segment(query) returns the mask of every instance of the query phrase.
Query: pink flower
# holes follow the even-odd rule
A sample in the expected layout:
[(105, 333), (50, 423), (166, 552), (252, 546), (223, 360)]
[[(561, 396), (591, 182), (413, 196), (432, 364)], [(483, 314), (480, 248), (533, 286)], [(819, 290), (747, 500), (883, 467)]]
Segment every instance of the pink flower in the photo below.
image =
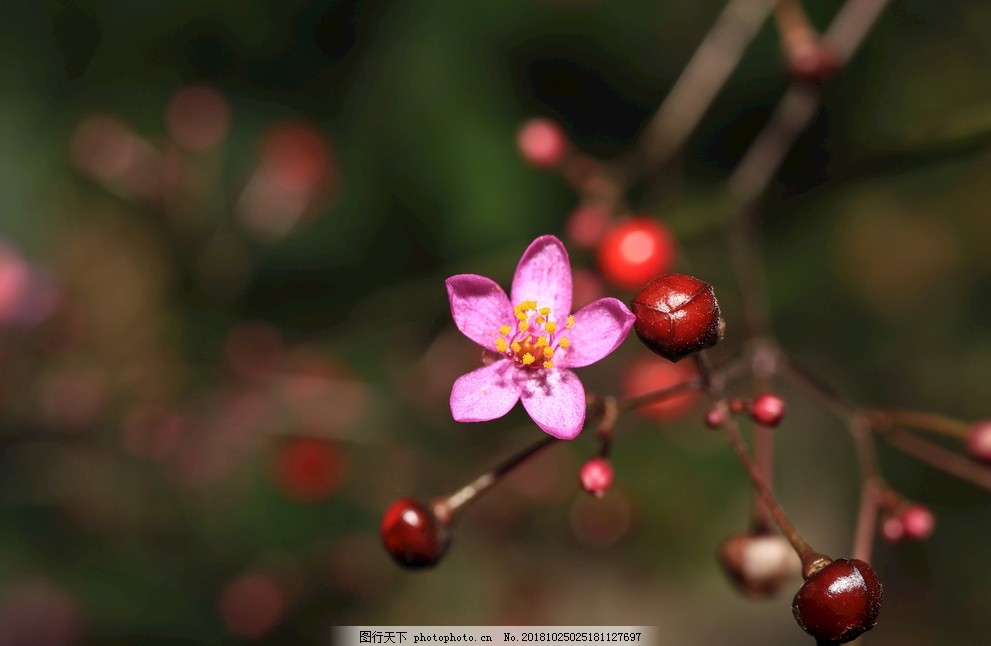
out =
[(495, 419), (508, 413), (519, 399), (536, 424), (548, 434), (561, 439), (574, 439), (583, 428), (586, 410), (584, 386), (571, 368), (587, 366), (609, 355), (630, 333), (635, 317), (621, 301), (602, 297), (571, 315), (572, 278), (568, 255), (561, 241), (554, 236), (546, 235), (535, 239), (521, 257), (512, 281), (511, 298), (491, 279), (480, 275), (464, 274), (449, 277), (446, 282), (453, 318), (460, 331), (470, 339), (499, 356), (499, 360), (459, 377), (453, 385), (450, 402), (453, 419), (462, 422), (477, 422)]

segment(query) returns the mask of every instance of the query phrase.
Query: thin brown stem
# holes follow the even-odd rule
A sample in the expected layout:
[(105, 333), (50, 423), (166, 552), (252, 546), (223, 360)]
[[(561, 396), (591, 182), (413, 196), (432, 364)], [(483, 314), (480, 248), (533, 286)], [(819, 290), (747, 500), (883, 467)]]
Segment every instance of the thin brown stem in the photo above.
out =
[[(461, 510), (495, 485), (507, 474), (547, 447), (560, 442), (557, 438), (546, 436), (482, 474), (466, 485), (446, 496), (434, 500), (435, 514), (445, 522), (452, 522)], [(597, 433), (601, 443), (600, 455), (608, 455), (613, 429), (618, 418), (623, 412), (688, 391), (702, 388), (702, 378), (685, 381), (676, 385), (639, 396), (622, 399), (611, 397), (600, 398), (593, 396), (589, 397), (589, 410), (586, 420), (586, 425), (601, 420)]]
[(812, 549), (794, 526), (777, 501), (758, 465), (754, 462), (747, 450), (734, 419), (730, 417), (724, 427), (727, 436), (735, 452), (742, 463), (748, 475), (764, 505), (783, 534), (795, 550), (802, 562), (804, 576), (808, 576), (820, 566), (826, 557)]
[(964, 421), (933, 413), (909, 410), (874, 410), (867, 413), (870, 417), (872, 425), (879, 430), (899, 426), (948, 436), (960, 439), (966, 439), (970, 431), (970, 425)]
[(933, 442), (917, 436), (910, 432), (901, 430), (892, 430), (880, 433), (881, 438), (895, 448), (937, 469), (991, 491), (991, 470), (986, 466), (980, 465)]
[(597, 434), (600, 444), (599, 455), (602, 457), (608, 457), (611, 447), (615, 425), (620, 415), (620, 410), (616, 398), (612, 396), (608, 396), (602, 399), (602, 417), (597, 430)]
[(850, 59), (884, 10), (891, 0), (848, 0), (841, 8), (830, 25), (823, 38), (829, 41), (842, 61), (846, 61)]
[(866, 480), (862, 483), (860, 504), (852, 551), (852, 558), (867, 562), (871, 560), (877, 524), (879, 493), (879, 487), (876, 479), (872, 478)]
[(790, 357), (783, 356), (780, 364), (779, 373), (782, 378), (817, 402), (840, 419), (848, 423), (857, 413), (856, 407), (841, 396), (812, 371), (806, 368)]
[(775, 8), (774, 16), (782, 42), (786, 51), (795, 52), (804, 47), (813, 46), (818, 37), (817, 32), (811, 24), (799, 0), (781, 0)]
[[(818, 112), (821, 92), (815, 85), (796, 81), (791, 85), (778, 104), (771, 118), (754, 140), (727, 181), (728, 193), (736, 205), (732, 228), (728, 228), (731, 257), (741, 292), (746, 322), (751, 335), (766, 336), (769, 331), (769, 309), (766, 301), (765, 276), (758, 255), (758, 243), (753, 225), (753, 207), (778, 171), (792, 145)], [(826, 35), (842, 61), (850, 58), (880, 14), (888, 0), (848, 0), (837, 14)]]
[(880, 480), (880, 473), (876, 452), (871, 432), (872, 427), (868, 419), (862, 416), (854, 416), (849, 423), (849, 429), (854, 442), (859, 468), (864, 482)]
[[(773, 491), (774, 459), (774, 430), (760, 425), (756, 425), (753, 432), (754, 458), (761, 472), (766, 475), (768, 489)], [(770, 512), (759, 496), (754, 496), (752, 512), (752, 523), (755, 531), (766, 530), (770, 524)]]
[(637, 408), (692, 390), (700, 390), (704, 388), (703, 379), (701, 377), (688, 380), (679, 384), (647, 393), (637, 396), (622, 398), (618, 398), (616, 401), (619, 412), (623, 412)]
[[(751, 342), (750, 359), (750, 367), (754, 378), (755, 394), (771, 390), (772, 380), (777, 374), (780, 352), (774, 340), (761, 337)], [(774, 450), (775, 432), (770, 428), (757, 424), (753, 431), (753, 451), (755, 461), (767, 479), (769, 488), (774, 489)], [(752, 508), (752, 523), (756, 532), (769, 528), (771, 520), (768, 510), (758, 496), (754, 496)]]
[[(802, 562), (804, 577), (809, 576), (829, 561), (828, 557), (814, 551), (793, 525), (775, 497), (765, 473), (750, 455), (740, 433), (735, 417), (728, 416), (723, 427), (734, 451), (742, 463), (760, 501), (798, 555)], [(719, 400), (717, 405), (727, 406), (721, 381), (713, 379), (707, 353), (703, 350), (695, 355), (695, 360), (711, 395)]]
[(747, 46), (755, 37), (777, 0), (729, 0), (725, 7), (657, 111), (646, 126), (639, 145), (643, 162), (642, 177), (654, 174), (677, 154), (741, 59)]
[(468, 484), (445, 497), (440, 498), (434, 502), (435, 511), (441, 520), (448, 523), (452, 522), (456, 516), (466, 505), (475, 500), (491, 488), (504, 476), (544, 449), (561, 441), (554, 437), (548, 435), (507, 459), (492, 469), (484, 473)]

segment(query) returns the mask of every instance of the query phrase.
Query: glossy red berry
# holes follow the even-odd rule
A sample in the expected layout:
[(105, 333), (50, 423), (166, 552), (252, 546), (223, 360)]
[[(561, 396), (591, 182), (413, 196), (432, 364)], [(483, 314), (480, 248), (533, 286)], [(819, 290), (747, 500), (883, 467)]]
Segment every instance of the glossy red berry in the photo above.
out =
[(590, 494), (596, 497), (602, 497), (612, 484), (614, 474), (612, 466), (608, 459), (601, 457), (595, 457), (584, 463), (580, 469), (579, 480), (581, 487)]
[[(679, 364), (647, 354), (632, 361), (625, 372), (623, 383), (623, 392), (626, 397), (636, 397), (680, 385), (697, 377), (699, 373), (693, 364)], [(657, 400), (650, 404), (636, 409), (639, 414), (656, 419), (666, 420), (677, 419), (692, 410), (701, 395), (699, 390), (688, 389), (676, 394)]]
[(674, 265), (676, 253), (676, 242), (674, 236), (666, 226), (654, 218), (646, 217), (637, 217), (617, 224), (605, 234), (599, 246), (598, 257), (599, 267), (605, 279), (621, 288), (634, 289), (641, 287), (648, 281), (670, 270)]
[(783, 418), (785, 410), (785, 402), (779, 397), (770, 393), (764, 393), (755, 398), (750, 407), (750, 415), (755, 422), (766, 427), (774, 427), (778, 426)]
[(910, 504), (902, 509), (899, 515), (899, 518), (903, 527), (905, 538), (912, 540), (923, 540), (927, 539), (932, 535), (935, 525), (935, 519), (931, 511), (925, 506), (918, 504)]
[(447, 526), (440, 522), (429, 505), (419, 500), (411, 498), (405, 498), (393, 502), (385, 512), (381, 526), (381, 535), (384, 546), (400, 565), (411, 568), (423, 568), (435, 566), (444, 555), (449, 545), (450, 539)]
[(970, 428), (969, 432), (966, 438), (966, 448), (971, 457), (980, 461), (991, 463), (991, 420), (983, 420), (974, 423)]
[(641, 341), (654, 352), (671, 361), (677, 361), (704, 348), (714, 345), (720, 340), (720, 311), (711, 285), (694, 277), (680, 274), (666, 274), (651, 281), (636, 295), (631, 304), (632, 311), (636, 316), (634, 328)]
[(521, 155), (529, 163), (540, 168), (554, 168), (562, 162), (568, 150), (568, 141), (560, 126), (551, 120), (540, 118), (536, 118), (523, 123), (517, 134), (517, 145)]
[(747, 533), (733, 535), (724, 540), (719, 549), (718, 556), (723, 569), (741, 592), (752, 597), (767, 597), (776, 594), (790, 578), (797, 577), (801, 570), (801, 562), (794, 550), (785, 538), (779, 535)]
[(855, 559), (836, 559), (809, 576), (795, 596), (792, 605), (794, 615), (800, 627), (821, 642), (834, 643), (846, 643), (875, 626), (880, 610), (883, 596), (881, 584), (871, 566), (863, 561)]

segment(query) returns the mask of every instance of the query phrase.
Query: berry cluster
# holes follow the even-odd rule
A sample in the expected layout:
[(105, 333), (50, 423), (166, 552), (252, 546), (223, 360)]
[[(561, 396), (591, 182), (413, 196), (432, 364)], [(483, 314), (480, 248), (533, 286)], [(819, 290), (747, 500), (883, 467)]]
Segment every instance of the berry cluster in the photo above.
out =
[[(920, 411), (869, 409), (842, 398), (782, 349), (770, 330), (756, 239), (749, 236), (758, 200), (803, 126), (810, 120), (822, 87), (849, 57), (877, 14), (861, 18), (866, 22), (851, 35), (849, 21), (838, 20), (833, 39), (816, 34), (796, 0), (772, 4), (793, 86), (728, 181), (730, 244), (743, 312), (728, 325), (712, 283), (679, 270), (686, 264), (673, 230), (660, 217), (627, 207), (629, 188), (673, 159), (693, 123), (679, 122), (684, 131), (672, 136), (674, 106), (664, 103), (637, 146), (634, 164), (606, 162), (584, 155), (558, 124), (544, 117), (526, 122), (517, 134), (521, 157), (536, 168), (558, 171), (578, 194), (579, 202), (564, 224), (571, 243), (585, 251), (594, 268), (572, 271), (563, 243), (552, 236), (541, 236), (523, 253), (508, 293), (489, 278), (466, 273), (447, 279), (452, 317), (461, 333), (483, 348), (483, 366), (456, 379), (451, 393), (451, 412), (458, 422), (485, 422), (505, 415), (518, 401), (546, 436), (456, 491), (426, 502), (405, 498), (388, 507), (380, 529), (385, 547), (400, 564), (414, 569), (435, 566), (447, 552), (454, 522), (469, 504), (538, 452), (591, 428), (598, 451), (577, 470), (580, 488), (597, 499), (606, 496), (616, 476), (609, 455), (622, 414), (635, 410), (660, 424), (690, 413), (701, 398), (709, 400), (702, 421), (711, 429), (723, 431), (754, 488), (751, 527), (724, 540), (718, 558), (731, 581), (746, 595), (763, 598), (778, 593), (798, 574), (804, 579), (791, 604), (797, 625), (823, 645), (849, 642), (875, 626), (882, 606), (882, 584), (869, 562), (876, 536), (892, 543), (926, 540), (933, 532), (936, 520), (928, 508), (901, 495), (884, 479), (875, 453), (878, 440), (941, 470), (991, 490), (991, 475), (981, 462), (991, 463), (991, 422), (968, 423)], [(775, 497), (772, 464), (775, 433), (787, 431), (785, 391), (799, 391), (844, 422), (855, 445), (863, 492), (851, 557), (833, 558), (811, 548)], [(632, 330), (649, 352), (628, 362), (622, 396), (587, 393), (574, 368), (582, 368), (611, 354)], [(924, 438), (926, 432), (953, 436), (963, 451), (950, 451)], [(717, 364), (709, 354), (729, 333), (738, 347), (720, 353)], [(628, 305), (613, 298), (599, 298), (606, 284), (629, 294)], [(579, 299), (579, 276), (591, 276), (591, 298)], [(574, 311), (571, 299), (592, 303)], [(686, 71), (688, 88), (699, 81)], [(668, 101), (682, 96), (676, 87)]]

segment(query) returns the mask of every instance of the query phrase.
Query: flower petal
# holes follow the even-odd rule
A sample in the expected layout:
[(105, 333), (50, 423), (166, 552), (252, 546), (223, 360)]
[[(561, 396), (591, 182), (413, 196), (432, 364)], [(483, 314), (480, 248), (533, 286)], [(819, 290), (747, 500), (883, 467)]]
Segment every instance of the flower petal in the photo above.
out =
[(499, 333), (499, 327), (515, 320), (512, 307), (503, 289), (496, 283), (487, 277), (471, 274), (461, 274), (450, 277), (446, 281), (452, 316), (459, 330), (470, 339), (488, 349), (494, 349), (494, 342)]
[(533, 241), (521, 257), (514, 276), (511, 291), (512, 303), (516, 305), (525, 300), (534, 300), (541, 307), (550, 307), (552, 320), (562, 320), (571, 312), (572, 290), (572, 275), (567, 251), (559, 239), (551, 235), (544, 235)]
[(521, 383), (515, 379), (517, 369), (513, 361), (501, 360), (460, 376), (454, 383), (450, 400), (450, 405), (453, 418), (460, 422), (476, 422), (487, 421), (501, 417), (511, 410), (520, 397)]
[(586, 401), (584, 388), (579, 378), (569, 370), (552, 369), (539, 371), (522, 385), (521, 397), (524, 407), (532, 419), (543, 431), (557, 438), (569, 440), (575, 438), (580, 432), (584, 424), (586, 409)]
[(568, 348), (556, 350), (555, 361), (560, 368), (572, 368), (586, 366), (600, 360), (615, 350), (630, 333), (636, 317), (623, 303), (614, 298), (603, 298), (589, 304), (574, 314), (574, 326), (562, 333), (570, 342)]

